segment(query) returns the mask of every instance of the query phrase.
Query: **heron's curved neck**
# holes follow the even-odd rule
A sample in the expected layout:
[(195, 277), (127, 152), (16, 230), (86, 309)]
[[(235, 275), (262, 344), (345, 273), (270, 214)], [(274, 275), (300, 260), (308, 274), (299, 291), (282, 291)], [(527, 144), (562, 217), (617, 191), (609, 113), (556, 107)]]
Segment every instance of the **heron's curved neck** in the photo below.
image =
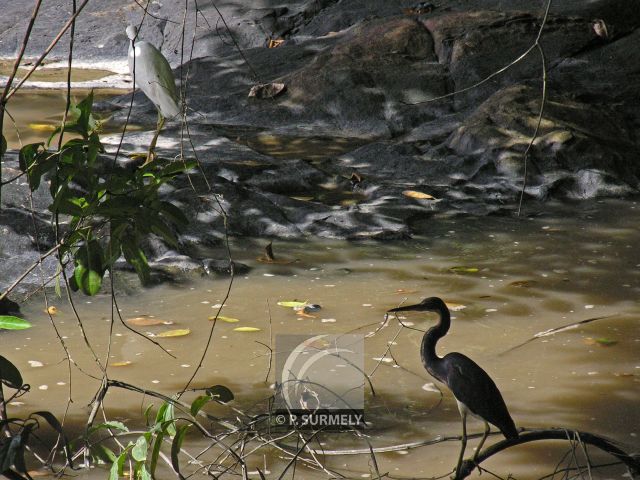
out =
[(424, 365), (428, 372), (436, 378), (441, 379), (439, 368), (440, 362), (442, 359), (436, 354), (436, 345), (439, 339), (446, 335), (450, 327), (450, 314), (447, 308), (438, 311), (439, 316), (439, 320), (438, 324), (428, 330), (423, 337), (421, 347), (421, 358)]

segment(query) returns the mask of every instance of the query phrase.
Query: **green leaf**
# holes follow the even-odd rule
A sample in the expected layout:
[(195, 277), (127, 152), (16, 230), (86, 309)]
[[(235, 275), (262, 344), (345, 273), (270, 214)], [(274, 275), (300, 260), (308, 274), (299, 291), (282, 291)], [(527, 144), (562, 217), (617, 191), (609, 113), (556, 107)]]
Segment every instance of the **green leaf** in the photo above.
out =
[(146, 257), (142, 251), (137, 245), (135, 239), (128, 236), (122, 244), (122, 251), (126, 259), (134, 268), (140, 280), (144, 284), (148, 284), (150, 281), (150, 269)]
[(157, 465), (158, 460), (161, 447), (163, 442), (164, 436), (163, 432), (159, 432), (156, 437), (153, 446), (152, 452), (149, 469), (152, 477), (155, 477), (155, 472)]
[(104, 463), (112, 463), (117, 461), (117, 457), (112, 450), (101, 443), (98, 443), (91, 445), (91, 454), (93, 458)]
[(123, 473), (123, 467), (127, 457), (127, 450), (126, 450), (118, 456), (116, 461), (112, 465), (110, 471), (109, 480), (119, 480), (119, 478)]
[(208, 395), (201, 395), (203, 396), (198, 396), (192, 403), (190, 409), (190, 411), (192, 416), (196, 416), (197, 414), (205, 404), (211, 401), (213, 399)]
[(0, 315), (0, 329), (15, 330), (19, 330), (31, 328), (31, 324), (25, 320), (18, 317), (7, 315)]
[(170, 437), (174, 437), (176, 434), (174, 408), (173, 404), (166, 402), (160, 407), (156, 416), (156, 423), (162, 423), (163, 429)]
[(174, 470), (181, 480), (185, 478), (180, 471), (179, 459), (178, 457), (182, 444), (190, 425), (183, 425), (179, 427), (179, 428), (173, 440), (171, 448), (171, 462)]
[(87, 295), (91, 296), (97, 294), (100, 290), (104, 273), (102, 248), (97, 240), (92, 240), (79, 248), (75, 257), (75, 268), (73, 277), (78, 287)]
[(211, 396), (213, 400), (215, 400), (221, 403), (227, 403), (233, 400), (234, 396), (230, 389), (222, 385), (215, 385), (206, 389), (207, 394)]
[(137, 440), (131, 451), (131, 455), (134, 460), (140, 462), (144, 462), (147, 457), (148, 446), (147, 439), (143, 436), (139, 436)]
[(479, 268), (470, 266), (454, 266), (449, 269), (449, 271), (456, 273), (475, 273), (479, 272)]
[(308, 301), (300, 302), (302, 301), (279, 301), (278, 300), (277, 305), (288, 308), (301, 308), (307, 305), (308, 305)]
[(188, 225), (189, 221), (180, 208), (167, 201), (161, 201), (160, 204), (160, 212), (178, 227), (183, 227)]
[(161, 170), (160, 175), (164, 177), (173, 177), (181, 173), (192, 169), (197, 167), (197, 162), (194, 160), (190, 160), (186, 161), (176, 161), (170, 163)]
[(90, 434), (98, 430), (105, 429), (114, 429), (119, 430), (125, 432), (129, 431), (128, 427), (123, 423), (119, 421), (108, 421), (92, 427), (89, 431), (89, 435)]
[(137, 480), (152, 480), (152, 476), (146, 468), (145, 463), (141, 463), (136, 466), (136, 476)]
[(6, 385), (11, 388), (16, 389), (20, 389), (23, 384), (23, 380), (19, 370), (14, 364), (4, 357), (0, 355), (0, 382)]
[(157, 218), (151, 216), (150, 220), (151, 226), (151, 231), (157, 235), (161, 237), (170, 245), (176, 248), (179, 248), (179, 244), (177, 239), (173, 232), (169, 228), (166, 224)]
[(68, 441), (65, 433), (62, 426), (56, 417), (51, 413), (47, 411), (37, 411), (39, 412), (34, 412), (29, 416), (39, 416), (45, 419), (50, 426), (59, 434), (62, 439), (64, 450), (68, 464), (73, 470), (73, 461)]

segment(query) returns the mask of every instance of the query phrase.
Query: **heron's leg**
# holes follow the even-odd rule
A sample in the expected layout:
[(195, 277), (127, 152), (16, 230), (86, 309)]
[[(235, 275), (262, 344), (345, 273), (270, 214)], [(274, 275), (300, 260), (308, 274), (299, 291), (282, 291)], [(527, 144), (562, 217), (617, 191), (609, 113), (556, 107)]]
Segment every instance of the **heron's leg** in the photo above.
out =
[(485, 421), (484, 423), (485, 427), (484, 434), (475, 452), (473, 459), (474, 463), (478, 464), (477, 463), (477, 458), (482, 448), (482, 447), (490, 432), (490, 425)]
[(154, 151), (159, 134), (164, 125), (165, 119), (158, 109), (158, 117), (156, 130), (153, 138), (149, 146), (148, 155), (147, 153), (147, 158), (143, 166), (153, 161), (155, 155)]
[(461, 448), (455, 473), (455, 478), (459, 478), (460, 469), (463, 459), (467, 441), (466, 422), (467, 414), (466, 409), (461, 410), (462, 424), (462, 433)]

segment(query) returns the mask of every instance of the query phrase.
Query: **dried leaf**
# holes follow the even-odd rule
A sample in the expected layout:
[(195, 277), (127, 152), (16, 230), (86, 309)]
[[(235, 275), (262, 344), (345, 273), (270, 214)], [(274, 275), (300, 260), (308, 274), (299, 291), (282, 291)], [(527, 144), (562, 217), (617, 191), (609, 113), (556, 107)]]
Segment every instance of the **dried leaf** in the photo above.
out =
[(237, 332), (256, 332), (261, 330), (260, 328), (254, 327), (239, 327), (232, 329)]
[(129, 324), (137, 326), (151, 326), (164, 324), (166, 325), (171, 324), (174, 322), (169, 322), (153, 317), (144, 315), (137, 317), (131, 318), (124, 320)]
[(248, 97), (251, 98), (264, 99), (275, 98), (286, 90), (286, 85), (283, 83), (269, 83), (267, 84), (258, 84), (253, 86), (250, 90)]
[[(219, 321), (227, 323), (237, 323), (241, 320), (233, 318), (222, 316), (218, 316), (217, 319), (217, 321)], [(214, 316), (210, 316), (209, 319), (211, 321), (216, 320), (216, 317)]]
[(173, 330), (170, 330), (162, 332), (156, 335), (157, 337), (161, 337), (165, 338), (170, 337), (178, 337), (187, 335), (191, 333), (191, 329), (177, 329)]
[(426, 193), (417, 191), (410, 190), (406, 190), (401, 193), (406, 196), (410, 198), (419, 199), (432, 200), (436, 200), (436, 198)]
[(45, 311), (45, 313), (47, 313), (50, 315), (55, 315), (59, 312), (58, 311), (57, 307), (53, 306), (49, 306)]
[(593, 21), (592, 26), (594, 32), (597, 36), (602, 38), (606, 40), (607, 39), (609, 38), (609, 34), (607, 26), (603, 19), (597, 19)]
[(442, 393), (434, 383), (430, 382), (423, 385), (421, 388), (426, 391), (438, 393)]
[(276, 48), (282, 45), (285, 41), (284, 39), (270, 39), (268, 44), (268, 48)]

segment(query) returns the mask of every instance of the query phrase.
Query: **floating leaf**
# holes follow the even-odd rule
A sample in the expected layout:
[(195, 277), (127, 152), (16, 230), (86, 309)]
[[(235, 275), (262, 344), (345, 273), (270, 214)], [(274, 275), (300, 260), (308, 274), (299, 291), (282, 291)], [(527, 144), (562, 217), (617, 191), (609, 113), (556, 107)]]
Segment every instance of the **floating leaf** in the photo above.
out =
[(24, 319), (18, 317), (6, 315), (0, 315), (0, 329), (15, 330), (21, 330), (30, 328), (32, 325)]
[[(227, 323), (238, 323), (239, 321), (239, 319), (228, 317), (222, 316), (218, 316), (217, 319), (217, 321), (221, 321)], [(209, 319), (210, 321), (216, 320), (216, 316), (210, 316)]]
[(47, 313), (50, 315), (55, 315), (59, 312), (58, 311), (57, 307), (53, 306), (49, 306), (45, 311), (45, 313)]
[(42, 367), (45, 365), (41, 362), (36, 360), (28, 360), (29, 365), (34, 368)]
[(279, 301), (278, 303), (277, 301), (277, 305), (288, 308), (302, 308), (308, 304), (308, 301), (301, 302), (299, 301)]
[(125, 361), (113, 362), (109, 364), (109, 366), (116, 367), (122, 367), (127, 366), (132, 364), (132, 361), (127, 360)]
[(157, 337), (161, 337), (165, 338), (170, 337), (178, 337), (187, 335), (191, 333), (191, 329), (177, 329), (173, 330), (170, 330), (162, 332), (156, 335)]
[(449, 269), (449, 271), (456, 273), (475, 273), (479, 272), (479, 268), (475, 267), (467, 266), (454, 266)]
[(174, 323), (172, 322), (164, 321), (160, 319), (153, 317), (143, 315), (138, 317), (131, 318), (124, 320), (129, 324), (137, 326), (149, 326), (160, 325), (162, 324), (167, 325)]
[(30, 129), (39, 132), (51, 132), (55, 131), (57, 127), (55, 125), (40, 123), (29, 123), (28, 126)]
[(254, 327), (237, 327), (233, 329), (233, 331), (240, 332), (256, 332), (261, 330), (260, 328)]
[(530, 288), (538, 284), (536, 283), (539, 283), (533, 280), (522, 280), (520, 281), (515, 281), (508, 284), (509, 286), (519, 288)]
[(588, 338), (583, 339), (583, 342), (587, 345), (597, 345), (605, 347), (610, 346), (612, 346), (618, 343), (618, 341), (604, 337), (598, 338), (586, 337)]
[(426, 193), (417, 191), (410, 190), (406, 190), (402, 192), (402, 194), (410, 198), (419, 199), (431, 200), (435, 200), (436, 198)]

